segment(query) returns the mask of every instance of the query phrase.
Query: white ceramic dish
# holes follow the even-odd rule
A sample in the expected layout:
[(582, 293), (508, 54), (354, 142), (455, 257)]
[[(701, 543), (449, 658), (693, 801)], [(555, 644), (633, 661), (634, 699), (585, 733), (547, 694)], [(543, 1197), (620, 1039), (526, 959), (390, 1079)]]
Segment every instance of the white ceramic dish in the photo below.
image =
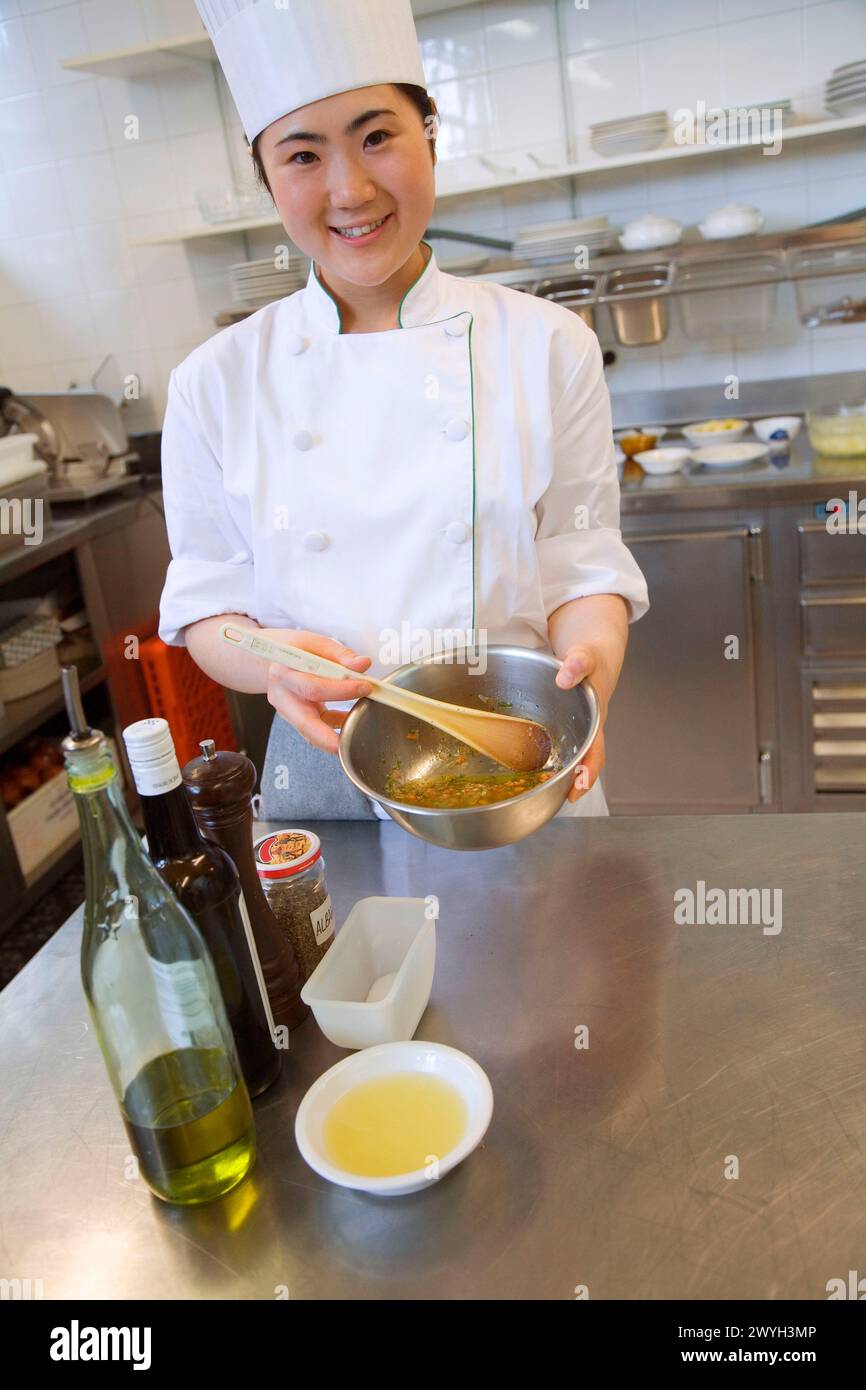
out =
[[(383, 1043), (411, 1039), (429, 1000), (435, 967), (436, 921), (425, 898), (367, 897), (355, 903), (331, 945), (303, 987), (300, 998), (310, 1006), (320, 1030), (339, 1047), (360, 1049)], [(371, 1001), (370, 991), (388, 976), (393, 976), (383, 994), (381, 985)]]
[(692, 450), (692, 457), (695, 462), (709, 467), (726, 468), (736, 468), (766, 458), (770, 452), (769, 446), (765, 444), (737, 443), (725, 443)]
[(482, 270), (487, 264), (490, 258), (485, 253), (456, 259), (442, 264), (441, 268), (445, 273), (462, 275)]
[(852, 115), (866, 109), (866, 93), (860, 96), (844, 99), (835, 99), (826, 103), (827, 110), (837, 115)]
[(590, 127), (590, 131), (597, 132), (660, 124), (668, 124), (667, 110), (657, 110), (651, 112), (639, 113), (622, 117), (610, 118), (606, 120), (593, 123)]
[(774, 441), (771, 436), (782, 430), (787, 437), (787, 441), (792, 441), (797, 435), (801, 427), (802, 421), (801, 417), (786, 416), (788, 417), (768, 417), (754, 422), (752, 427), (755, 434), (762, 442), (767, 443), (784, 442), (786, 441)]
[(701, 447), (722, 442), (727, 444), (736, 442), (742, 439), (749, 428), (748, 422), (740, 422), (735, 429), (713, 431), (707, 430), (694, 425), (683, 427), (683, 434), (693, 448)]
[(557, 243), (561, 241), (569, 241), (576, 236), (601, 236), (608, 230), (608, 219), (605, 215), (581, 219), (571, 219), (561, 222), (537, 224), (518, 229), (514, 237), (515, 248), (531, 245), (538, 242), (547, 243)]
[(590, 143), (593, 150), (603, 157), (611, 158), (650, 151), (662, 145), (667, 137), (667, 128), (657, 130), (638, 131), (615, 140), (596, 137), (591, 138)]
[(828, 95), (849, 95), (852, 91), (861, 92), (866, 86), (866, 73), (858, 76), (853, 75), (838, 79), (830, 79), (826, 84), (825, 90)]
[(758, 208), (748, 205), (730, 204), (713, 212), (698, 226), (704, 239), (715, 239), (734, 238), (757, 233), (764, 226), (765, 218)]
[[(381, 1196), (399, 1196), (422, 1190), (443, 1177), (472, 1152), (482, 1140), (492, 1118), (493, 1094), (489, 1080), (480, 1066), (464, 1053), (442, 1044), (420, 1041), (409, 1041), (372, 1047), (342, 1060), (316, 1080), (303, 1098), (296, 1114), (295, 1136), (301, 1155), (313, 1170), (337, 1185)], [(436, 1076), (457, 1088), (467, 1108), (467, 1123), (462, 1138), (451, 1151), (438, 1157), (435, 1173), (424, 1169), (388, 1177), (372, 1177), (348, 1172), (331, 1162), (324, 1144), (324, 1123), (333, 1105), (350, 1090), (364, 1082), (405, 1072), (419, 1072)]]
[(681, 238), (683, 231), (682, 224), (674, 219), (660, 215), (648, 214), (625, 225), (619, 240), (623, 248), (628, 251), (636, 251), (658, 249), (677, 244)]
[(684, 447), (671, 446), (666, 448), (657, 448), (639, 453), (634, 456), (635, 460), (644, 470), (647, 474), (656, 475), (672, 474), (681, 470), (691, 456), (691, 450)]
[(866, 59), (861, 59), (835, 67), (831, 76), (834, 77), (839, 74), (854, 69), (862, 69), (866, 70)]

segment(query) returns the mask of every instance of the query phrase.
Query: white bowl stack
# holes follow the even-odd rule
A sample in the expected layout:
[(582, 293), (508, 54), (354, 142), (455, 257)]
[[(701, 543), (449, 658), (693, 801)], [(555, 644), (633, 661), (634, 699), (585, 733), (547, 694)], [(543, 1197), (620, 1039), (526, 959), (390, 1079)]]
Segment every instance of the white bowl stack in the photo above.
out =
[(590, 126), (590, 144), (594, 151), (605, 158), (612, 158), (650, 151), (660, 146), (666, 138), (669, 130), (669, 119), (666, 111), (656, 111), (649, 113), (600, 122)]
[(244, 308), (255, 309), (286, 296), (303, 287), (306, 283), (309, 271), (308, 261), (298, 252), (291, 252), (287, 266), (277, 268), (272, 257), (259, 260), (237, 263), (229, 267), (230, 286), (234, 303)]
[(841, 117), (855, 114), (866, 110), (866, 59), (836, 67), (825, 85), (825, 106), (831, 113)]
[(532, 264), (540, 264), (573, 261), (578, 246), (585, 248), (590, 254), (616, 246), (616, 233), (609, 228), (607, 216), (598, 216), (584, 219), (573, 219), (557, 223), (541, 224), (520, 229), (515, 233), (513, 255)]

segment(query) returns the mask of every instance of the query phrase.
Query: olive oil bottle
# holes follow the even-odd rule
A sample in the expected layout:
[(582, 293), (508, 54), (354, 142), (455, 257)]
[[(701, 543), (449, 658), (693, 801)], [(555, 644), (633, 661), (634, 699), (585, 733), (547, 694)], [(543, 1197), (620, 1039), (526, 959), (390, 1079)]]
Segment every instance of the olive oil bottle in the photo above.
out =
[(83, 843), (86, 891), (81, 956), (82, 980), (92, 1022), (142, 1177), (157, 1196), (171, 1202), (198, 1203), (215, 1199), (239, 1183), (255, 1161), (255, 1138), (252, 1111), (211, 956), (200, 931), (147, 857), (127, 808), (105, 736), (87, 726), (82, 711), (75, 668), (63, 668), (63, 685), (72, 731), (63, 742), (69, 785), (75, 796)]
[(274, 1025), (252, 928), (240, 909), (240, 886), (236, 867), (225, 850), (203, 838), (184, 788), (170, 728), (165, 718), (145, 718), (122, 730), (130, 767), (140, 797), (149, 856), (163, 879), (199, 927), (213, 959), (250, 1098), (261, 1095), (280, 1075), (281, 1055), (273, 1043)]

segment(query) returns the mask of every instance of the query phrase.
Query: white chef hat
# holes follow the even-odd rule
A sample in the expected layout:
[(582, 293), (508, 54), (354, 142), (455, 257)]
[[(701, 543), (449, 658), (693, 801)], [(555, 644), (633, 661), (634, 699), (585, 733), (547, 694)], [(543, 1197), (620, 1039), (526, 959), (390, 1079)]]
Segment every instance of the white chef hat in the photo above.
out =
[(409, 83), (426, 86), (410, 0), (196, 0), (197, 9), (211, 38), (249, 141), (277, 118), (307, 104), (341, 92), (384, 83)]

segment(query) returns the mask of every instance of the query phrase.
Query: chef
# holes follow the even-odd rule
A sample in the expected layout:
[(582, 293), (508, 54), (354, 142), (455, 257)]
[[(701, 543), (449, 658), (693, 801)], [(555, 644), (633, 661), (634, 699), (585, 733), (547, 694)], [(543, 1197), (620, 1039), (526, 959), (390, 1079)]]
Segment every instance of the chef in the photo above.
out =
[[(434, 650), (464, 645), (483, 657), (484, 644), (507, 643), (551, 650), (561, 663), (555, 682), (564, 689), (589, 676), (606, 715), (625, 653), (629, 625), (648, 608), (645, 580), (621, 538), (610, 408), (598, 341), (581, 319), (563, 308), (490, 282), (473, 283), (442, 272), (424, 235), (435, 203), (435, 107), (428, 96), (409, 0), (197, 0), (259, 167), (289, 238), (311, 261), (307, 285), (199, 345), (171, 374), (162, 443), (162, 470), (171, 559), (161, 600), (160, 637), (188, 649), (201, 669), (231, 690), (266, 693), (275, 711), (262, 780), (261, 816), (282, 821), (385, 816), (346, 779), (335, 755), (346, 708), (368, 691), (363, 672), (377, 676), (418, 655), (418, 641)], [(218, 629), (227, 619), (339, 661), (358, 675), (343, 681), (304, 676), (225, 645)], [(608, 814), (599, 776), (604, 759), (603, 730), (589, 752), (560, 814)]]

